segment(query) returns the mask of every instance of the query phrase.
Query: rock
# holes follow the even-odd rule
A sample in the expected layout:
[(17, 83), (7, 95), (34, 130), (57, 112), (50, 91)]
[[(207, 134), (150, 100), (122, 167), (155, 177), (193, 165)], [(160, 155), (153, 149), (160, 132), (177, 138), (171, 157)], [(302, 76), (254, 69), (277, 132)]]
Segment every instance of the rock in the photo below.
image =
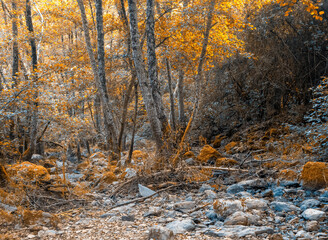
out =
[(271, 207), (274, 208), (275, 211), (280, 212), (288, 212), (301, 210), (299, 208), (294, 205), (290, 203), (274, 201), (274, 202), (271, 203)]
[(251, 226), (249, 227), (245, 226), (237, 225), (235, 226), (226, 226), (217, 231), (217, 230), (210, 229), (204, 232), (206, 233), (203, 234), (209, 235), (215, 237), (221, 238), (225, 237), (229, 237), (229, 239), (235, 239), (247, 236), (255, 236), (261, 234), (273, 234), (274, 230), (270, 227), (261, 227)]
[(205, 190), (204, 192), (206, 195), (208, 199), (216, 199), (217, 198), (217, 194), (212, 190)]
[(174, 235), (173, 231), (167, 228), (160, 226), (153, 226), (153, 227), (149, 229), (148, 240), (172, 240), (174, 239)]
[(105, 153), (99, 152), (97, 152), (93, 154), (89, 157), (90, 160), (101, 159), (105, 158), (107, 157), (103, 154)]
[(100, 214), (100, 218), (106, 218), (112, 215), (108, 213), (106, 213), (101, 215)]
[(134, 222), (135, 220), (135, 216), (131, 215), (125, 215), (123, 216), (122, 216), (121, 220), (123, 221), (127, 221)]
[(15, 181), (20, 182), (24, 181), (22, 182), (28, 181), (40, 183), (45, 182), (49, 182), (51, 178), (49, 173), (47, 169), (40, 165), (37, 165), (30, 162), (25, 161), (25, 162), (20, 163), (12, 165), (12, 166), (7, 169), (8, 174), (10, 174)]
[(188, 158), (184, 161), (189, 165), (194, 165), (195, 163), (194, 159), (192, 158)]
[(237, 211), (231, 215), (224, 221), (224, 225), (242, 225), (246, 226), (251, 225), (258, 225), (260, 218), (259, 216), (251, 215), (253, 214), (246, 213), (239, 211)]
[(247, 180), (239, 182), (238, 184), (243, 187), (245, 188), (243, 189), (255, 189), (255, 190), (259, 189), (263, 189), (267, 188), (268, 184), (267, 182), (262, 179), (257, 178), (255, 179)]
[(183, 233), (187, 231), (191, 231), (195, 229), (195, 225), (193, 221), (191, 219), (187, 219), (185, 220), (181, 220), (183, 221), (178, 220), (171, 222), (170, 223), (166, 225), (166, 229), (167, 228), (173, 231), (174, 234)]
[(224, 147), (225, 151), (229, 154), (233, 153), (232, 149), (233, 151), (233, 147), (234, 149), (237, 145), (237, 142), (231, 142), (229, 143)]
[(236, 195), (237, 197), (242, 198), (251, 198), (252, 196), (252, 194), (248, 192), (244, 191), (240, 192), (239, 191)]
[(213, 207), (216, 212), (224, 218), (238, 211), (242, 211), (246, 209), (245, 208), (242, 204), (240, 200), (225, 200), (221, 199), (214, 202)]
[(324, 191), (319, 197), (318, 199), (323, 202), (327, 202), (328, 204), (328, 191)]
[(245, 203), (247, 208), (250, 209), (264, 209), (268, 207), (268, 205), (267, 201), (260, 199), (251, 198), (247, 198), (244, 203)]
[(156, 192), (140, 184), (138, 184), (139, 192), (139, 194), (143, 197), (147, 197), (152, 195), (156, 193)]
[(262, 197), (273, 197), (273, 191), (271, 189), (267, 189), (261, 193)]
[(218, 219), (218, 215), (213, 211), (208, 211), (204, 214), (212, 221), (217, 221)]
[(200, 193), (202, 193), (206, 190), (214, 190), (214, 188), (207, 184), (202, 184), (202, 185), (199, 190)]
[(311, 233), (310, 235), (308, 232), (307, 232), (303, 230), (301, 230), (297, 232), (295, 236), (295, 238), (299, 239), (297, 238), (308, 239), (312, 239)]
[(33, 154), (31, 158), (32, 163), (33, 162), (37, 162), (36, 163), (44, 159), (45, 158), (41, 155), (37, 154)]
[(192, 209), (196, 207), (196, 203), (192, 201), (185, 201), (177, 203), (174, 205), (174, 209), (179, 210), (188, 210)]
[(316, 207), (320, 205), (320, 201), (319, 201), (315, 199), (308, 199), (302, 202), (300, 207), (302, 211), (303, 211), (310, 208)]
[(269, 240), (283, 240), (283, 236), (281, 234), (277, 233), (272, 235), (269, 237)]
[(302, 217), (306, 219), (307, 220), (320, 220), (320, 219), (325, 217), (325, 212), (319, 210), (313, 209), (309, 209), (305, 210), (302, 214)]
[(243, 212), (239, 211), (236, 212), (230, 216), (224, 221), (224, 225), (242, 225), (246, 226), (249, 225), (248, 220), (247, 214)]
[(273, 196), (275, 197), (279, 197), (283, 196), (285, 192), (284, 191), (284, 187), (276, 187), (273, 191)]
[(162, 214), (163, 210), (161, 208), (157, 207), (154, 207), (150, 208), (148, 212), (147, 212), (142, 216), (146, 217), (155, 216), (160, 216)]
[(227, 193), (232, 194), (234, 194), (244, 191), (244, 187), (239, 184), (232, 184), (234, 185), (230, 185), (227, 189), (227, 191), (226, 189)]
[(17, 211), (17, 207), (5, 204), (4, 204), (0, 202), (0, 208), (1, 208), (10, 213), (16, 212)]
[(319, 225), (317, 221), (310, 221), (306, 223), (305, 228), (306, 231), (311, 232), (319, 230)]
[(300, 178), (302, 183), (302, 186), (307, 189), (314, 190), (324, 188), (328, 186), (328, 183), (326, 179), (328, 179), (328, 164), (323, 162), (307, 162), (303, 167)]
[(126, 175), (125, 173), (125, 178), (127, 178), (127, 179), (135, 177), (137, 175), (136, 170), (135, 170), (131, 168), (127, 168), (125, 171)]

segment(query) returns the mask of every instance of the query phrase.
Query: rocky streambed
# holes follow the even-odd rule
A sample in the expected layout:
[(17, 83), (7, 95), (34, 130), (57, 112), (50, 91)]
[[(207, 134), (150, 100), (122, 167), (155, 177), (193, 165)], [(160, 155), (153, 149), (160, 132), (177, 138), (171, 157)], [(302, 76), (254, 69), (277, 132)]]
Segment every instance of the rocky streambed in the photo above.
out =
[(204, 183), (195, 188), (189, 189), (177, 189), (160, 193), (143, 201), (126, 205), (112, 209), (112, 207), (152, 193), (145, 188), (139, 193), (120, 195), (114, 198), (105, 193), (97, 193), (90, 206), (70, 210), (60, 214), (62, 221), (55, 227), (36, 225), (24, 227), (18, 224), (12, 229), (7, 229), (11, 234), (11, 238), (22, 239), (153, 239), (159, 240), (178, 239), (268, 239), (272, 240), (289, 239), (328, 239), (328, 190), (322, 190), (312, 191), (303, 189), (297, 181), (282, 181), (278, 182), (271, 179), (255, 178), (228, 185), (225, 190), (217, 190), (208, 184)]

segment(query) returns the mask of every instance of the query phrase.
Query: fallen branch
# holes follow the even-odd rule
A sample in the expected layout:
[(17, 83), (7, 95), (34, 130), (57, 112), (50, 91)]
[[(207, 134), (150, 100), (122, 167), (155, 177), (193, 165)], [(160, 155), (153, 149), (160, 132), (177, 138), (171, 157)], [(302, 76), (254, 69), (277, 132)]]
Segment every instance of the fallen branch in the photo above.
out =
[(247, 172), (249, 171), (244, 169), (228, 168), (219, 167), (203, 166), (192, 166), (188, 168), (199, 169), (206, 169), (215, 170), (230, 171), (234, 171)]
[(181, 184), (177, 185), (173, 185), (163, 189), (159, 190), (156, 192), (148, 196), (139, 198), (129, 201), (119, 204), (118, 204), (114, 206), (109, 208), (108, 211), (115, 209), (115, 208), (131, 204), (132, 203), (139, 203), (145, 201), (145, 200), (154, 196), (162, 192), (172, 189), (172, 188), (181, 186), (184, 184)]
[(203, 205), (195, 208), (189, 211), (188, 214), (192, 213), (206, 207), (211, 204), (209, 203), (207, 203)]

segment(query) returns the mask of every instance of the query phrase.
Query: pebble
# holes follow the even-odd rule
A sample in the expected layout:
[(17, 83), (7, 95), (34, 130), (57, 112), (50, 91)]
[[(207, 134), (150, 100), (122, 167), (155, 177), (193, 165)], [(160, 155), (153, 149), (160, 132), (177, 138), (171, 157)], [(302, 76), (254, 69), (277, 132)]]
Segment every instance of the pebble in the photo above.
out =
[(313, 209), (309, 209), (305, 210), (302, 214), (302, 217), (306, 219), (307, 220), (319, 220), (325, 216), (325, 212), (319, 210)]

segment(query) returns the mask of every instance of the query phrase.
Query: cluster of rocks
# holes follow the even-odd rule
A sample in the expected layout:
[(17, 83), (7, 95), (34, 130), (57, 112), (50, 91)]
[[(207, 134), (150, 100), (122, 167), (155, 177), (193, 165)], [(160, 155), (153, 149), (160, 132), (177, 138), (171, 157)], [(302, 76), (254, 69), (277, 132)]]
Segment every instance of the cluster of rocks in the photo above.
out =
[[(203, 184), (199, 189), (189, 190), (181, 190), (172, 193), (164, 192), (157, 195), (145, 186), (139, 185), (139, 194), (119, 197), (115, 199), (109, 197), (105, 194), (98, 194), (91, 209), (72, 213), (71, 218), (59, 224), (58, 229), (43, 228), (36, 232), (26, 232), (21, 238), (40, 239), (149, 239), (160, 240), (183, 239), (268, 239), (272, 240), (289, 239), (328, 239), (328, 190), (306, 191), (296, 182), (280, 182), (280, 185), (261, 179), (251, 179), (228, 186), (226, 191), (218, 191), (209, 185)], [(150, 195), (154, 195), (142, 202), (130, 204), (112, 209), (112, 206), (118, 205), (136, 198)], [(20, 231), (19, 226), (16, 231)]]

